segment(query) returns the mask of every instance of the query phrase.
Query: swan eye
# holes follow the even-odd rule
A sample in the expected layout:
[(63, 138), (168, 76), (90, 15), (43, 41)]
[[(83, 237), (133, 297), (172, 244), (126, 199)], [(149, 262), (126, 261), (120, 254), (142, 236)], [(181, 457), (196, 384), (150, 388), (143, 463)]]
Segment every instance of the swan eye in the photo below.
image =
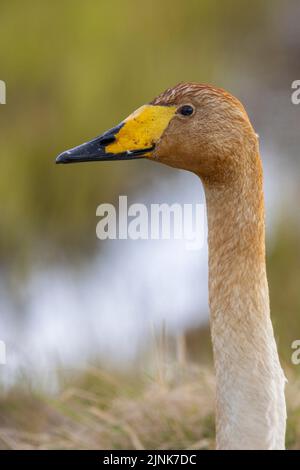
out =
[(188, 105), (184, 105), (178, 109), (178, 113), (184, 116), (189, 116), (193, 114), (194, 110), (194, 108), (192, 106)]

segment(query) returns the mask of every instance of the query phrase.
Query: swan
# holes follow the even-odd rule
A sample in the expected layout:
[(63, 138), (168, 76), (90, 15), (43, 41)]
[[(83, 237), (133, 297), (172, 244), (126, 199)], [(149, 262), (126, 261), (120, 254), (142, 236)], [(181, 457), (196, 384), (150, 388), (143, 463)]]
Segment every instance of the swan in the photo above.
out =
[(62, 153), (56, 159), (56, 163), (121, 160), (144, 158), (180, 169), (191, 171), (200, 177), (204, 188), (207, 207), (209, 262), (209, 298), (211, 331), (216, 379), (216, 449), (285, 449), (286, 409), (284, 389), (286, 380), (280, 364), (270, 316), (268, 285), (266, 271), (263, 178), (262, 165), (259, 152), (258, 138), (240, 101), (225, 90), (209, 85), (194, 83), (181, 83), (166, 90), (148, 104), (144, 105), (115, 127), (89, 142)]

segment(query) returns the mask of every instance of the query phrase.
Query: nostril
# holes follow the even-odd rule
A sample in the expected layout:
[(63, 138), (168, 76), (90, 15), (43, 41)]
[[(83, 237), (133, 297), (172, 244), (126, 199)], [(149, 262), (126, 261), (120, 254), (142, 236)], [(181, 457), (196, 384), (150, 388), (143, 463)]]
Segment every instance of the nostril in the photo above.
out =
[(107, 135), (109, 136), (104, 136), (99, 140), (99, 144), (103, 146), (109, 145), (109, 144), (114, 142), (117, 139), (112, 135)]

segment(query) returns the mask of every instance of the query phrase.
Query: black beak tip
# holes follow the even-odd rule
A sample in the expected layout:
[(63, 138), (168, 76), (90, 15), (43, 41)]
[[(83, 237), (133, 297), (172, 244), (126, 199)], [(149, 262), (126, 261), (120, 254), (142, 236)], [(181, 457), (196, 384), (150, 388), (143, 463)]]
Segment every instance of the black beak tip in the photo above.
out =
[(55, 163), (58, 164), (64, 164), (69, 162), (70, 161), (69, 158), (68, 152), (64, 152), (60, 154), (59, 154), (56, 159)]

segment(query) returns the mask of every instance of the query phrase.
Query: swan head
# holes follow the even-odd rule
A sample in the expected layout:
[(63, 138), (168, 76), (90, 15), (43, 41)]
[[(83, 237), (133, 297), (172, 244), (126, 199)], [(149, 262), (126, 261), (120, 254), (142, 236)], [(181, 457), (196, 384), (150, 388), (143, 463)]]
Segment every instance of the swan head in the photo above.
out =
[(248, 155), (252, 155), (257, 147), (257, 137), (251, 125), (245, 110), (241, 103), (234, 97), (224, 90), (207, 85), (192, 83), (182, 83), (163, 92), (150, 103), (139, 108), (118, 125), (93, 140), (66, 151), (59, 155), (56, 160), (57, 163), (69, 163), (97, 161), (123, 160), (145, 158), (166, 164), (170, 166), (195, 172), (203, 178), (222, 179), (236, 172), (240, 172), (247, 163)]

